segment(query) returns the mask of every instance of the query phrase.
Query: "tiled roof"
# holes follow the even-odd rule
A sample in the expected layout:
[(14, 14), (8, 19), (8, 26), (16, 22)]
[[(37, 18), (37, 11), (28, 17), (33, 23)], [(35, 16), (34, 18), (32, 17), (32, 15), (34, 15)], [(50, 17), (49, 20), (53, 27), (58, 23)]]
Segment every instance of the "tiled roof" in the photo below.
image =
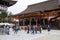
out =
[(25, 14), (34, 12), (39, 11), (43, 12), (44, 11), (50, 10), (59, 9), (60, 7), (58, 4), (58, 0), (52, 0), (54, 1), (51, 0), (50, 1), (46, 1), (44, 2), (31, 5), (29, 5), (27, 9), (22, 12), (16, 15), (18, 15)]

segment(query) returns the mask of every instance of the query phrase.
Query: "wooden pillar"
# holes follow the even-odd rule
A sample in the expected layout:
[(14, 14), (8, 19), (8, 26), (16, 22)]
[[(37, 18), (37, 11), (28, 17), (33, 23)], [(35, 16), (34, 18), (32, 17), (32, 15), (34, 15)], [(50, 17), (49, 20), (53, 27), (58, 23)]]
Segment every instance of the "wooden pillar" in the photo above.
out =
[(36, 21), (35, 19), (36, 23), (37, 26), (37, 21), (38, 21), (36, 17)]
[(23, 20), (23, 27), (25, 24), (25, 17)]
[(30, 23), (29, 23), (31, 26), (31, 22), (32, 18), (30, 18)]
[(50, 24), (49, 21), (49, 13), (47, 13), (47, 16), (48, 24)]
[[(19, 18), (19, 17), (18, 15), (18, 20), (21, 20)], [(18, 21), (18, 25), (19, 25), (19, 21)]]

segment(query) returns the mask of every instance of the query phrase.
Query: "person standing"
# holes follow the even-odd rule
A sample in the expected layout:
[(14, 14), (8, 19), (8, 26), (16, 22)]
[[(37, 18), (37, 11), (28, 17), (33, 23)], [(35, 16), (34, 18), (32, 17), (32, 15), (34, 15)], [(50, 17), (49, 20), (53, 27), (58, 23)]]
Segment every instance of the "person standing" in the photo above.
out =
[(9, 34), (9, 30), (10, 32), (9, 28), (10, 29), (7, 25), (5, 31), (5, 32), (8, 36)]
[(29, 33), (29, 29), (30, 25), (28, 25), (27, 28), (28, 29), (27, 33)]
[(10, 29), (9, 34), (12, 35), (14, 34), (13, 29), (11, 26), (10, 28), (9, 31)]
[(35, 33), (37, 33), (38, 27), (37, 29), (37, 24), (35, 27)]
[(31, 29), (33, 34), (34, 34), (34, 25), (31, 25)]
[(48, 32), (50, 32), (50, 26), (49, 24), (47, 28)]
[(38, 29), (40, 33), (42, 33), (42, 29), (41, 25), (38, 25)]

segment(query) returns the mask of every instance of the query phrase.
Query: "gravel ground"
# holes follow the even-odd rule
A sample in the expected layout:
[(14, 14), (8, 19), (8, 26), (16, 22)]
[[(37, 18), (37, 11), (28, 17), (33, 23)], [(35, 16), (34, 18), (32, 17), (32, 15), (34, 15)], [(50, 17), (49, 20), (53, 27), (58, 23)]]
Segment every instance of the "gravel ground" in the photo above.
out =
[(60, 30), (51, 30), (48, 34), (47, 30), (43, 30), (41, 34), (38, 32), (37, 34), (35, 33), (34, 35), (30, 33), (28, 35), (26, 31), (22, 30), (20, 31), (16, 34), (15, 35), (12, 31), (10, 35), (0, 35), (0, 40), (60, 40)]
[(60, 40), (60, 30), (53, 30), (49, 33), (46, 33), (44, 37), (43, 35), (41, 38), (41, 36), (37, 38), (33, 39), (34, 40)]

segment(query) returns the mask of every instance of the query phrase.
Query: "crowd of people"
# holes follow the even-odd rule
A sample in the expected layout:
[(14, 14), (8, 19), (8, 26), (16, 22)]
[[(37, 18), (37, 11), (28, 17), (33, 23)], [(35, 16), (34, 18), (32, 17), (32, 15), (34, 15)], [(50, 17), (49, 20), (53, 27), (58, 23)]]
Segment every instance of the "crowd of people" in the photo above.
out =
[[(40, 25), (36, 26), (38, 25), (29, 25), (23, 29), (28, 32), (27, 33), (27, 34), (32, 33), (30, 34), (35, 34), (36, 32), (36, 35), (38, 30), (41, 34), (42, 32), (42, 26)], [(10, 31), (12, 30), (16, 35), (20, 29), (20, 32), (22, 28), (18, 25), (16, 25), (12, 27), (11, 27), (7, 25), (5, 29), (5, 33), (8, 35), (10, 35)], [(48, 24), (47, 31), (50, 32), (50, 26)]]
[(18, 30), (20, 30), (20, 29), (19, 25), (14, 25), (13, 27), (6, 25), (5, 30), (5, 34), (9, 35), (12, 31), (13, 32), (17, 34)]
[[(28, 25), (27, 31), (28, 29), (27, 33), (30, 33), (28, 32), (33, 31), (31, 32), (32, 34), (36, 33), (36, 35), (38, 30), (41, 34), (42, 33), (42, 29), (43, 29), (41, 25), (36, 26), (38, 25)], [(47, 31), (50, 32), (50, 26), (48, 24)]]

